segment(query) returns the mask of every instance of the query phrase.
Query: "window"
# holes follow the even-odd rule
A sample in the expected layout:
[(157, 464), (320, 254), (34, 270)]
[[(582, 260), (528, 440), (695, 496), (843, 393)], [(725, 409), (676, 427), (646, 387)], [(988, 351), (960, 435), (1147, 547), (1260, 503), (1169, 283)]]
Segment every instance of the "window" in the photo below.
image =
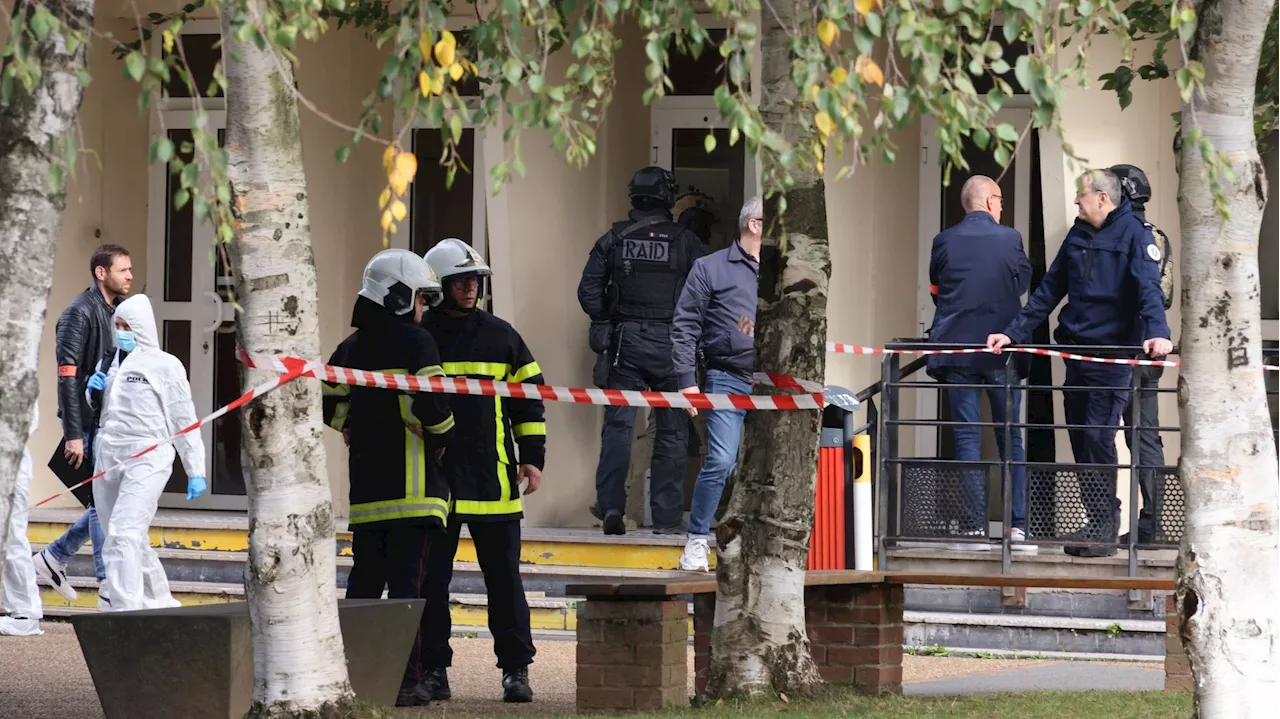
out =
[(458, 238), (484, 252), (483, 194), (484, 178), (475, 175), (485, 171), (477, 162), (475, 129), (464, 129), (457, 150), (467, 170), (458, 169), (451, 187), (446, 187), (447, 170), (439, 164), (444, 151), (444, 142), (439, 129), (421, 128), (413, 131), (413, 151), (419, 162), (417, 175), (412, 186), (412, 206), (410, 218), (410, 249), (421, 256), (442, 239), (450, 237)]

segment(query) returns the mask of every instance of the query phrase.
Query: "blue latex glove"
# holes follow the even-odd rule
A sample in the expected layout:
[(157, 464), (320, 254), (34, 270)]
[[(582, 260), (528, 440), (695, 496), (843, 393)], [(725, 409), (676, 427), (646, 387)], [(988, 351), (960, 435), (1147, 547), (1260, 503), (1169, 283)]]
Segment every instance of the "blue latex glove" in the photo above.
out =
[(105, 388), (106, 374), (100, 371), (94, 373), (87, 382), (88, 389), (95, 390), (102, 390)]
[(187, 499), (188, 501), (196, 499), (207, 491), (207, 486), (205, 478), (200, 476), (189, 477), (188, 484)]

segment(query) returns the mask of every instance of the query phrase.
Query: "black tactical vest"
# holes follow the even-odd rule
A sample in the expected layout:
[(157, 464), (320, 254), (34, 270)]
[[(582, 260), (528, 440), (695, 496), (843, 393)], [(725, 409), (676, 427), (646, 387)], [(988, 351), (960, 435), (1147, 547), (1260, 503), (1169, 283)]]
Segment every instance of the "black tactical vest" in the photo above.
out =
[(615, 223), (612, 229), (614, 235), (609, 254), (609, 267), (613, 305), (612, 317), (616, 321), (670, 321), (689, 270), (690, 260), (687, 256), (684, 229), (668, 218), (656, 216), (635, 221), (631, 220)]

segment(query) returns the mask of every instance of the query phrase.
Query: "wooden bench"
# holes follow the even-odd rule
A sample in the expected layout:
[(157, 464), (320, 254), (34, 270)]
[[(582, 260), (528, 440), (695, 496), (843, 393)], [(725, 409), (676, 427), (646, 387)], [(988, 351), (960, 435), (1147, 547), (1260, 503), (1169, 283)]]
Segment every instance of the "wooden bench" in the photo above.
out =
[[(581, 712), (659, 710), (669, 705), (688, 706), (688, 602), (677, 597), (694, 596), (695, 690), (705, 691), (715, 610), (716, 580), (710, 576), (660, 582), (638, 580), (613, 583), (569, 584), (565, 593), (586, 598), (577, 606), (577, 708)], [(847, 685), (867, 694), (894, 694), (902, 691), (904, 585), (1071, 588), (1172, 591), (1174, 580), (1159, 578), (1100, 578), (1021, 575), (975, 575), (833, 570), (806, 572), (805, 583), (806, 625), (814, 660), (825, 682)], [(1189, 686), (1189, 669), (1177, 633), (1177, 615), (1170, 596), (1167, 601), (1166, 688)]]

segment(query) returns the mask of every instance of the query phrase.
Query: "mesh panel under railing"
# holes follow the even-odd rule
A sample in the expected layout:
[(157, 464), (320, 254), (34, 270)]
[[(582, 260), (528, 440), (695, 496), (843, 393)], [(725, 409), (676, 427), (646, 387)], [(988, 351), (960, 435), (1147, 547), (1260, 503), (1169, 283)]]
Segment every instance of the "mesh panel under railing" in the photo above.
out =
[(987, 466), (924, 461), (905, 461), (901, 465), (903, 509), (901, 531), (903, 537), (956, 537), (974, 531), (986, 532), (986, 506)]
[(1183, 535), (1186, 516), (1186, 504), (1185, 495), (1175, 467), (1166, 467), (1156, 471), (1159, 477), (1163, 479), (1164, 485), (1163, 503), (1160, 521), (1160, 535), (1154, 538), (1156, 544), (1179, 544)]
[(1116, 542), (1119, 501), (1116, 497), (1116, 470), (1068, 464), (1030, 464), (1028, 468), (1028, 538), (1047, 540), (1076, 540), (1088, 542)]

